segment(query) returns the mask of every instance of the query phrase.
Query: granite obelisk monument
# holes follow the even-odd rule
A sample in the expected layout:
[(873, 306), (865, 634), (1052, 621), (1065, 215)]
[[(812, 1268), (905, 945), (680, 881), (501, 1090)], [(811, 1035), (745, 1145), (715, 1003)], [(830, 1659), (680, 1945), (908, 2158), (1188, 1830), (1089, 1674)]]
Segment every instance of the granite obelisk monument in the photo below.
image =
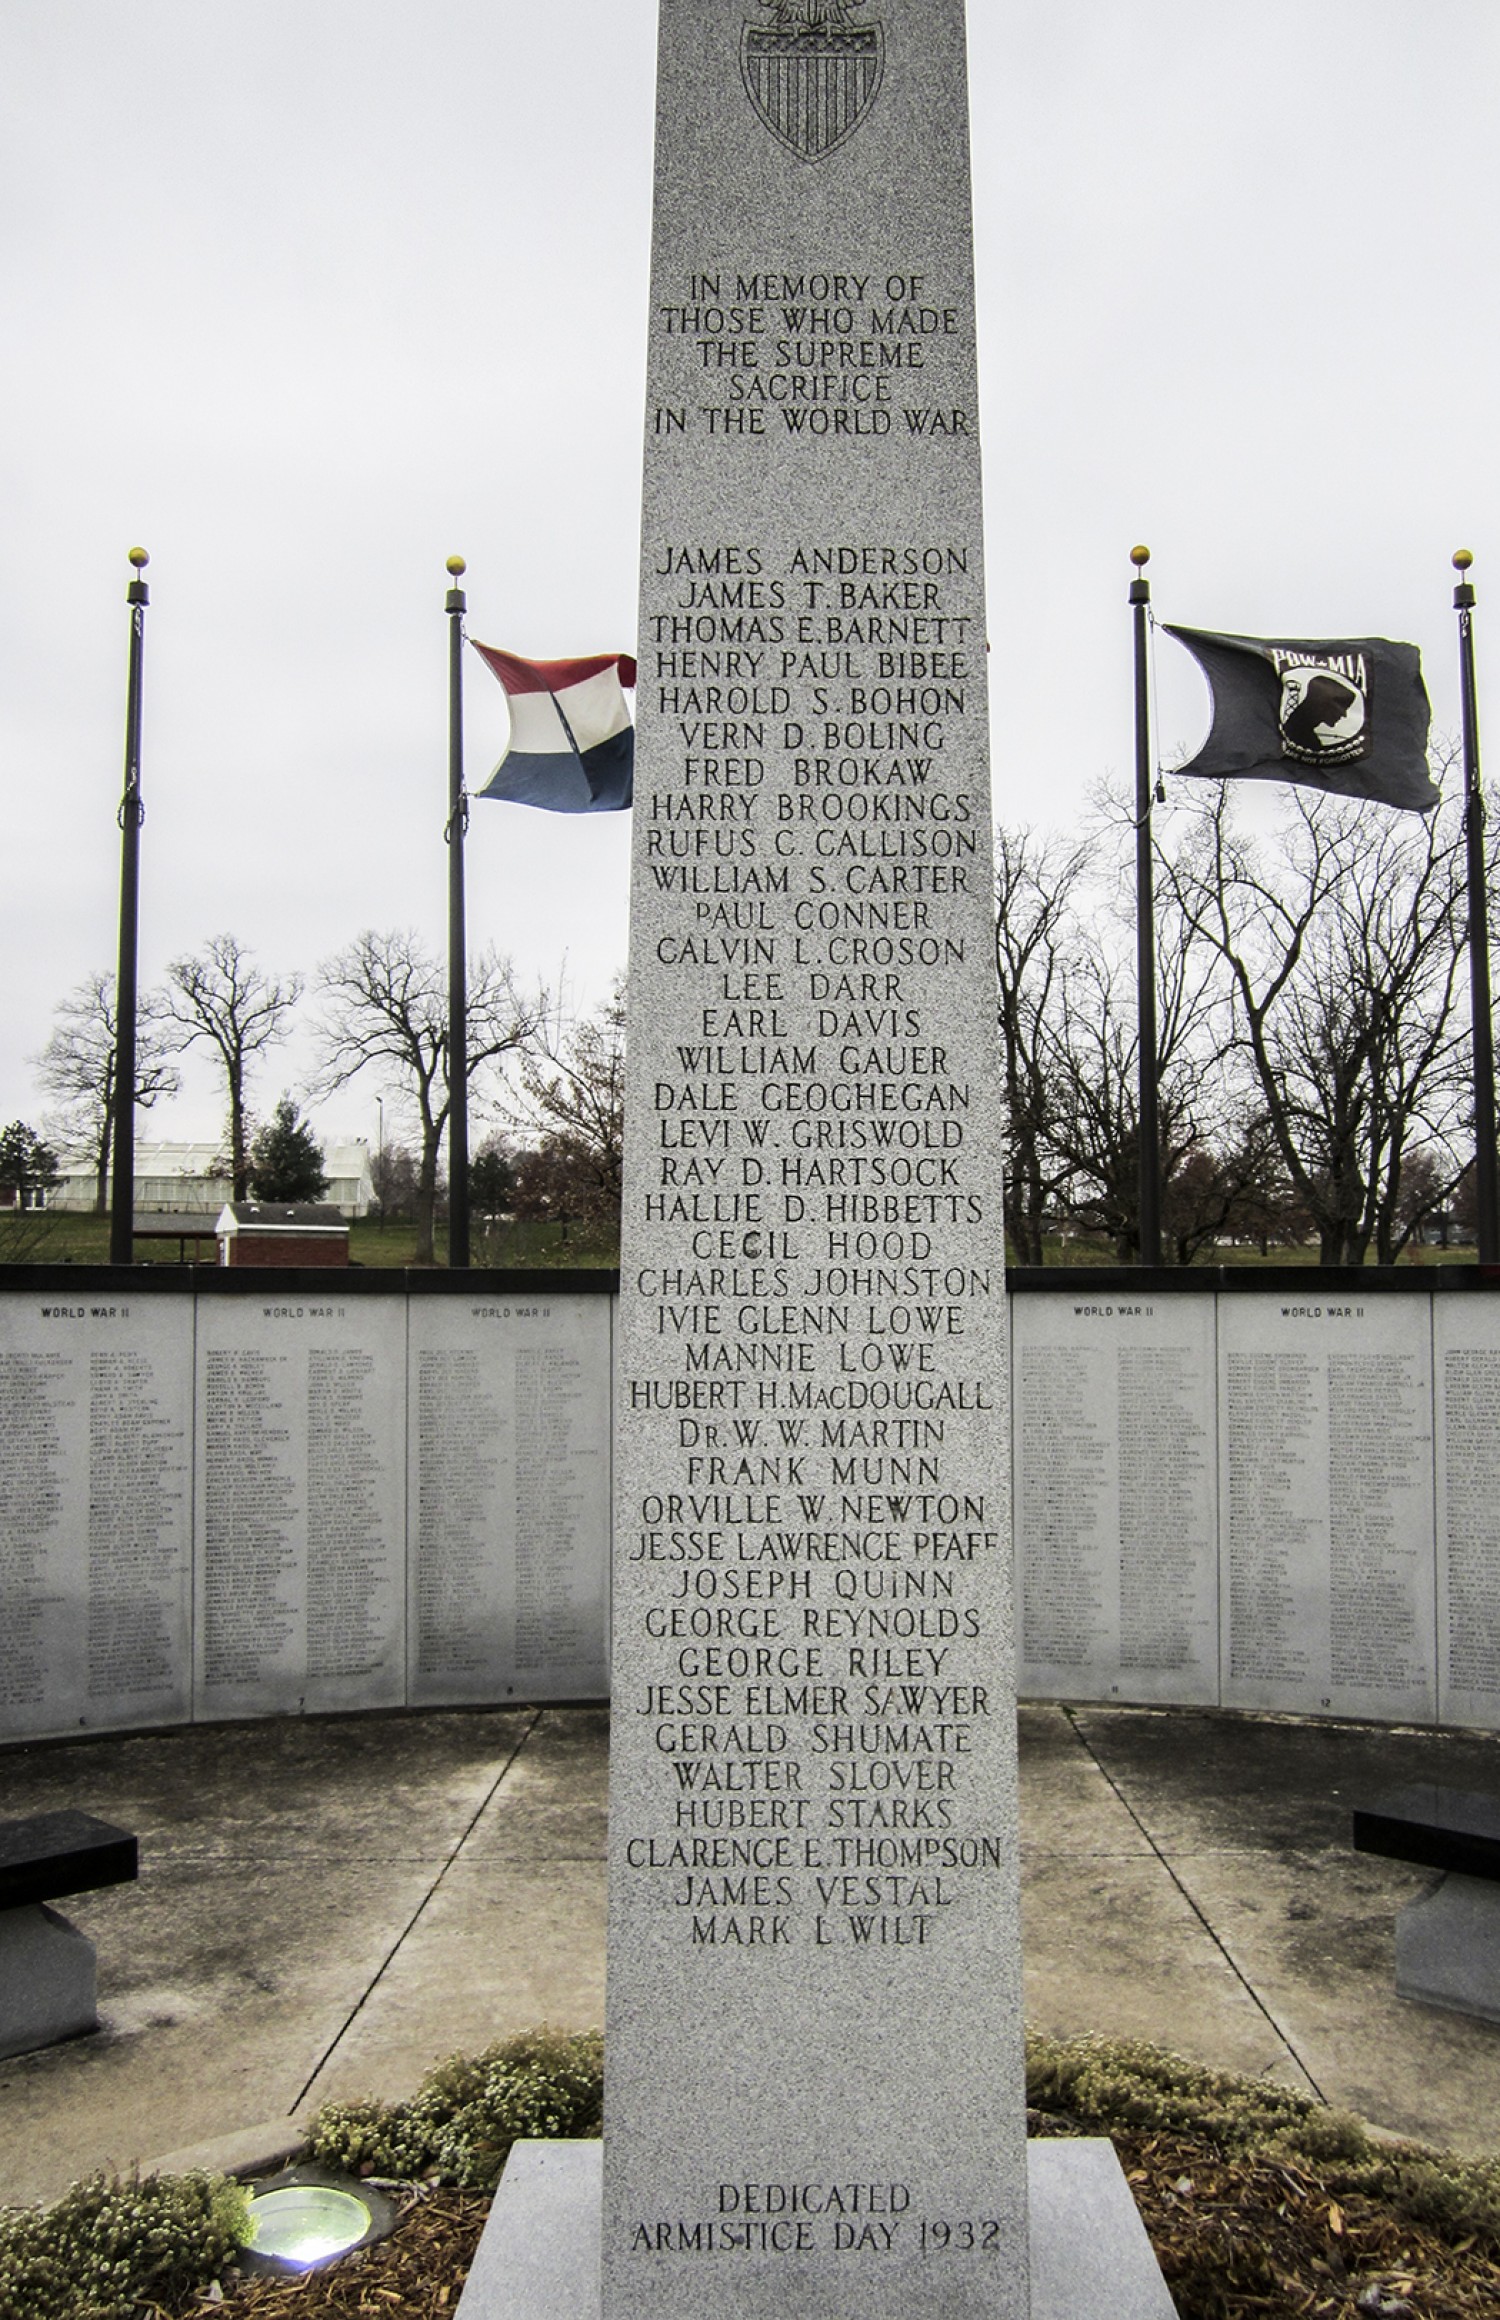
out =
[(604, 2143), (517, 2144), (462, 2298), (461, 2320), (1167, 2320), (1173, 2309), (1108, 2142), (1025, 2143), (1002, 1202), (964, 0), (661, 0), (641, 599), (614, 1518)]
[(1026, 2246), (999, 1103), (993, 980), (980, 482), (963, 0), (663, 0), (641, 600), (616, 1514), (603, 2280), (607, 2320), (875, 2320), (1026, 2312)]

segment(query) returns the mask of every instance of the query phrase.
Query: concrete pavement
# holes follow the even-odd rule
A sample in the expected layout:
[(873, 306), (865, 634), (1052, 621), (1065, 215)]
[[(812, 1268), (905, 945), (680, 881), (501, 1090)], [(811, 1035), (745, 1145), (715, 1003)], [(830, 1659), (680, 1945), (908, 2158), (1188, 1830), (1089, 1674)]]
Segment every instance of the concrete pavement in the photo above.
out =
[[(142, 1882), (61, 1905), (99, 1945), (101, 2030), (0, 2067), (0, 2203), (53, 2196), (78, 2175), (216, 2144), (222, 2164), (269, 2156), (327, 2096), (408, 2094), (432, 2059), (540, 2022), (579, 2028), (603, 2019), (606, 1713), (588, 1709), (513, 1709), (198, 1728), (0, 1752), (0, 1817), (75, 1804), (140, 1834)], [(1349, 1852), (1349, 1802), (1357, 1793), (1423, 1777), (1500, 1792), (1500, 1739), (1169, 1710), (1022, 1708), (1023, 1896), (1028, 2017), (1043, 2030), (1144, 2036), (1203, 2061), (1304, 2087), (1387, 2128), (1472, 2151), (1500, 2144), (1500, 2028), (1396, 1999), (1392, 1986), (1393, 1915), (1427, 1875)]]

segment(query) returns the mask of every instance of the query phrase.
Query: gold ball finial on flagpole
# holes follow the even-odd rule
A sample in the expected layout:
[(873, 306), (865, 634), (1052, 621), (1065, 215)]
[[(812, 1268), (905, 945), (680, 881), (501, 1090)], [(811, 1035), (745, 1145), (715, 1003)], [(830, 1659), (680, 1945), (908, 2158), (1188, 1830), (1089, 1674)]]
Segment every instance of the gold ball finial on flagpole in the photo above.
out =
[(1460, 549), (1453, 554), (1452, 563), (1455, 569), (1462, 573), (1466, 573), (1475, 561), (1472, 552), (1467, 549)]
[(456, 580), (462, 577), (467, 568), (465, 559), (459, 555), (452, 555), (446, 561), (445, 569)]
[(128, 550), (128, 560), (138, 573), (150, 562), (149, 553), (143, 547), (135, 546)]
[(1149, 561), (1151, 552), (1147, 546), (1138, 544), (1130, 550), (1130, 560), (1139, 572)]

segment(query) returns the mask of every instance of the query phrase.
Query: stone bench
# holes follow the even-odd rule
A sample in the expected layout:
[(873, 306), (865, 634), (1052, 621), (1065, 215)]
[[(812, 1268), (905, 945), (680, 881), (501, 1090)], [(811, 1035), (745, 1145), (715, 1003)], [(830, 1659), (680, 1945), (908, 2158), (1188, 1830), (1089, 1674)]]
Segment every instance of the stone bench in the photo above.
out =
[(0, 2058), (26, 2053), (97, 2027), (97, 1966), (95, 1944), (48, 1904), (55, 1899), (137, 1879), (137, 1837), (81, 1811), (67, 1810), (0, 1822)]
[(1353, 1849), (1444, 1872), (1435, 1888), (1417, 1897), (1397, 1914), (1395, 1986), (1399, 1995), (1500, 2022), (1500, 1798), (1429, 1783), (1395, 1789), (1353, 1810)]

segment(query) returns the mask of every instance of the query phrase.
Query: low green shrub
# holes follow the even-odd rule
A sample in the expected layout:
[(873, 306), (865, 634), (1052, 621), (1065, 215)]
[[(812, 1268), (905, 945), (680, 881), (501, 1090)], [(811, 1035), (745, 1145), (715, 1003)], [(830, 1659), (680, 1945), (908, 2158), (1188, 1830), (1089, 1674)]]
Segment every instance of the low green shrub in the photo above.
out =
[(520, 2139), (597, 2136), (602, 2124), (603, 2042), (599, 2031), (567, 2036), (543, 2028), (498, 2043), (475, 2057), (453, 2056), (433, 2066), (410, 2101), (388, 2104), (373, 2100), (325, 2103), (313, 2122), (310, 2139), (313, 2156), (324, 2166), (407, 2179), (427, 2176), (462, 2188), (487, 2189), (496, 2183), (513, 2142)]
[(1196, 2065), (1148, 2043), (1091, 2036), (1062, 2041), (1027, 2033), (1027, 2099), (1031, 2108), (1108, 2132), (1112, 2127), (1180, 2134), (1205, 2140), (1226, 2157), (1250, 2156), (1280, 2161), (1315, 2174), (1334, 2196), (1362, 2195), (1383, 2201), (1416, 2222), (1449, 2234), (1472, 2233), (1500, 2248), (1500, 2158), (1467, 2160), (1410, 2143), (1373, 2139), (1356, 2119), (1288, 2088)]
[(121, 2180), (98, 2176), (75, 2185), (52, 2208), (0, 2210), (0, 2320), (132, 2320), (144, 2303), (177, 2301), (214, 2279), (250, 2237), (245, 2191), (223, 2176), (195, 2173), (182, 2176)]

